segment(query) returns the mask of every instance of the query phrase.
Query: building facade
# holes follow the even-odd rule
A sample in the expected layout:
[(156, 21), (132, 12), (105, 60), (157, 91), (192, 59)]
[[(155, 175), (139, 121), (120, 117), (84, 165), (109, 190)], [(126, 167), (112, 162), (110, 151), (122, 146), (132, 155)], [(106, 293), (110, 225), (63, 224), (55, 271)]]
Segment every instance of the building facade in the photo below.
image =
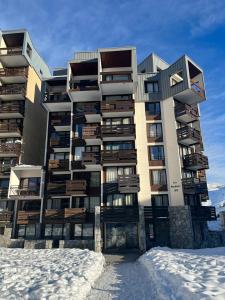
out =
[[(216, 219), (215, 208), (202, 205), (208, 198), (205, 170), (208, 168), (208, 159), (203, 153), (203, 144), (200, 125), (199, 104), (205, 100), (205, 90), (202, 70), (188, 56), (183, 56), (170, 66), (153, 53), (137, 66), (136, 49), (132, 47), (99, 49), (92, 52), (77, 52), (66, 68), (55, 69), (51, 76), (47, 67), (35, 51), (30, 40), (26, 42), (28, 33), (24, 32), (23, 51), (20, 56), (26, 59), (28, 74), (26, 81), (27, 94), (23, 99), (23, 103), (32, 98), (38, 98), (36, 105), (31, 104), (27, 114), (21, 115), (27, 136), (23, 136), (19, 145), (24, 148), (14, 161), (9, 155), (0, 155), (3, 167), (8, 161), (8, 173), (1, 175), (0, 186), (5, 188), (0, 201), (1, 205), (0, 218), (1, 234), (18, 240), (51, 241), (53, 247), (79, 247), (105, 251), (138, 249), (142, 251), (158, 245), (182, 248), (193, 248), (207, 245), (207, 221)], [(4, 86), (9, 83), (15, 84), (19, 77), (13, 69), (20, 60), (11, 48), (23, 45), (18, 43), (20, 32), (2, 32), (0, 61), (2, 65), (0, 95), (1, 103), (4, 107), (19, 100)], [(0, 118), (10, 120), (18, 117), (12, 110), (5, 112), (5, 108), (0, 113)], [(8, 144), (4, 137), (1, 144), (4, 149)], [(17, 147), (17, 139), (14, 139), (12, 145)], [(4, 97), (4, 90), (8, 98)]]

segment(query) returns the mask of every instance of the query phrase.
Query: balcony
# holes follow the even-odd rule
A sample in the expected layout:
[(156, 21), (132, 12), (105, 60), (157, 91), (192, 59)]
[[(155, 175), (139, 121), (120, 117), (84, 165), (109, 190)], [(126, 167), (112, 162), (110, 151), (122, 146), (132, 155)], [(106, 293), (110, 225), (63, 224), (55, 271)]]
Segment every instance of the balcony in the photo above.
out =
[(87, 184), (86, 180), (71, 180), (66, 182), (66, 194), (72, 196), (85, 196), (86, 194)]
[(72, 161), (71, 165), (73, 170), (80, 169), (89, 169), (89, 171), (94, 170), (99, 170), (101, 169), (100, 162), (101, 164), (100, 153), (90, 152), (83, 152), (82, 155), (82, 159), (80, 160), (76, 160)]
[(101, 128), (101, 132), (102, 138), (104, 141), (108, 141), (125, 140), (134, 140), (135, 138), (135, 125), (133, 124), (120, 124), (116, 125), (102, 125)]
[(0, 86), (0, 100), (25, 100), (26, 94), (26, 86), (23, 84), (6, 84), (8, 85), (4, 85)]
[[(99, 101), (97, 102), (88, 102), (74, 103), (74, 121), (75, 123), (79, 123), (100, 122), (101, 120), (100, 106), (100, 102)], [(83, 115), (83, 119), (82, 117)]]
[(28, 62), (24, 56), (23, 53), (23, 48), (21, 47), (3, 47), (1, 48), (0, 49), (0, 62), (6, 67), (21, 67), (28, 66)]
[(215, 221), (217, 219), (216, 212), (216, 211), (215, 207), (211, 206), (190, 206), (191, 212), (191, 214), (192, 218), (197, 220), (198, 221)]
[(201, 135), (200, 131), (197, 130), (189, 126), (184, 126), (186, 127), (182, 127), (178, 129), (177, 128), (177, 133), (178, 143), (182, 144), (183, 145), (188, 146), (193, 145), (197, 143), (200, 143), (201, 139)]
[(124, 94), (133, 94), (135, 91), (134, 84), (132, 78), (132, 71), (118, 71), (114, 72), (101, 72), (102, 79), (100, 83), (101, 89), (103, 95)]
[(128, 223), (130, 222), (134, 222), (134, 223), (139, 221), (139, 211), (137, 206), (120, 206), (122, 207), (114, 206), (108, 207), (101, 207), (101, 212), (100, 214), (101, 222), (105, 223), (110, 222), (120, 222), (124, 223), (124, 222)]
[(169, 216), (168, 207), (166, 206), (145, 206), (144, 209), (144, 215), (145, 219), (150, 219), (155, 220), (159, 219), (163, 220), (168, 220)]
[(0, 80), (2, 84), (10, 84), (21, 83), (25, 83), (27, 79), (28, 73), (28, 68), (22, 67), (20, 68), (0, 68)]
[(0, 122), (0, 137), (20, 137), (21, 135), (22, 130), (21, 129), (21, 125), (16, 123), (7, 122), (7, 123)]
[(19, 118), (23, 117), (24, 113), (24, 107), (23, 105), (15, 104), (8, 104), (7, 102), (5, 105), (3, 101), (0, 105), (0, 118)]
[(11, 166), (10, 164), (2, 164), (0, 161), (0, 176), (3, 175), (3, 176), (8, 175), (10, 174)]
[(122, 175), (118, 176), (118, 189), (120, 193), (137, 193), (140, 191), (139, 176), (137, 175)]
[(8, 224), (12, 223), (13, 219), (13, 212), (11, 211), (6, 211), (2, 210), (4, 211), (0, 211), (0, 225), (8, 225)]
[(189, 123), (195, 121), (199, 118), (198, 107), (195, 105), (191, 105), (179, 103), (180, 104), (176, 104), (175, 109), (175, 116), (177, 121), (184, 123)]
[(68, 138), (60, 138), (62, 139), (58, 138), (57, 139), (55, 138), (50, 138), (50, 139), (49, 143), (50, 147), (55, 148), (69, 148), (70, 146), (70, 139)]
[(102, 164), (106, 166), (109, 165), (109, 166), (112, 165), (134, 165), (138, 162), (137, 161), (136, 149), (129, 149), (125, 150), (102, 150), (101, 154)]
[(100, 99), (100, 93), (99, 89), (98, 82), (97, 80), (73, 80), (73, 78), (70, 82), (70, 85), (68, 93), (69, 93), (72, 100), (72, 101), (76, 102), (95, 101), (99, 101)]
[(87, 145), (92, 144), (90, 145), (97, 144), (101, 144), (101, 130), (100, 125), (92, 125), (88, 126), (84, 126), (82, 130), (82, 138), (85, 140)]
[(0, 187), (0, 197), (3, 198), (7, 198), (8, 194), (8, 188), (4, 188)]
[(196, 177), (193, 177), (189, 178), (183, 178), (182, 181), (183, 189), (185, 194), (208, 194), (207, 184), (205, 179), (195, 178)]
[(17, 216), (17, 225), (18, 225), (35, 224), (40, 222), (40, 212), (39, 210), (31, 211), (20, 211), (19, 209)]
[(83, 223), (86, 221), (87, 217), (87, 213), (85, 208), (67, 208), (63, 209), (49, 209), (45, 210), (44, 215), (44, 222), (47, 223), (52, 223), (52, 224), (56, 223), (60, 223), (77, 222)]
[(189, 154), (184, 156), (183, 161), (184, 168), (195, 171), (199, 170), (208, 169), (209, 167), (208, 162), (208, 158), (202, 154), (200, 153), (192, 153), (194, 154)]
[(62, 182), (51, 182), (47, 183), (47, 194), (53, 196), (66, 195), (66, 185), (65, 181), (60, 181)]
[(52, 126), (67, 126), (69, 127), (71, 123), (71, 117), (67, 115), (63, 116), (61, 116), (51, 117), (50, 124)]
[(44, 102), (49, 103), (54, 103), (67, 102), (71, 102), (69, 97), (67, 93), (65, 92), (66, 93), (62, 93), (64, 92), (54, 93), (47, 92), (45, 93)]
[(21, 144), (17, 143), (3, 143), (5, 144), (0, 144), (0, 157), (2, 156), (4, 157), (19, 156), (21, 151)]
[(9, 198), (16, 199), (25, 199), (27, 198), (38, 199), (41, 197), (40, 194), (40, 186), (31, 186), (33, 187), (26, 186), (14, 185), (10, 185), (9, 194)]
[(51, 171), (69, 171), (69, 160), (67, 159), (62, 160), (56, 159), (54, 160), (49, 160), (48, 165), (48, 169)]
[(115, 100), (111, 101), (102, 101), (101, 106), (101, 110), (103, 117), (122, 117), (133, 116), (134, 112), (134, 101), (132, 100)]
[[(68, 95), (65, 91), (66, 90), (66, 86), (63, 89), (63, 91), (55, 92), (50, 90), (50, 91), (45, 92), (43, 103), (47, 110), (51, 112), (62, 111), (69, 111), (71, 108), (71, 101)], [(56, 85), (57, 87), (57, 83), (55, 83)], [(66, 81), (65, 84), (66, 85)]]

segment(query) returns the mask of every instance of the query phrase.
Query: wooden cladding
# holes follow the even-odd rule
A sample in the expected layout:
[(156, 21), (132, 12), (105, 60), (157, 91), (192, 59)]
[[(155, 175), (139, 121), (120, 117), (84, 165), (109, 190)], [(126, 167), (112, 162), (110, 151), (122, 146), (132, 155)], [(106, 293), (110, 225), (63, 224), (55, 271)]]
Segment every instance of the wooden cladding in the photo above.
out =
[(85, 165), (96, 164), (100, 164), (100, 153), (92, 152), (83, 152), (82, 155), (82, 163)]
[(49, 209), (45, 210), (43, 218), (45, 223), (55, 223), (59, 222), (63, 223), (72, 222), (80, 222), (82, 223), (86, 221), (87, 214), (86, 209), (87, 208), (66, 208), (64, 209)]
[(40, 222), (40, 211), (20, 211), (19, 209), (17, 216), (17, 223), (18, 225), (27, 224), (34, 224)]
[(135, 125), (133, 124), (120, 124), (116, 125), (102, 125), (101, 128), (101, 133), (103, 138), (106, 137), (118, 137), (135, 136)]
[(101, 134), (100, 131), (101, 133), (100, 126), (98, 125), (89, 125), (91, 126), (87, 126), (83, 127), (82, 131), (82, 135), (83, 139), (93, 139), (100, 138)]
[(140, 175), (119, 175), (118, 178), (118, 189), (120, 193), (136, 193), (140, 191), (139, 176)]
[(48, 165), (49, 170), (69, 170), (69, 160), (67, 159), (63, 160), (59, 160), (55, 159), (57, 160), (49, 160)]
[(208, 169), (209, 167), (208, 162), (208, 158), (202, 154), (200, 153), (193, 153), (191, 154), (185, 155), (183, 159), (184, 168), (186, 168), (192, 170), (197, 170)]
[(102, 150), (101, 153), (102, 164), (113, 163), (132, 163), (136, 164), (137, 162), (137, 160), (136, 149), (129, 149), (125, 150)]
[(190, 194), (194, 194), (201, 193), (208, 194), (207, 185), (206, 179), (203, 179), (191, 177), (189, 178), (184, 178), (183, 177), (182, 182), (184, 193)]
[(102, 101), (101, 105), (101, 109), (102, 113), (115, 112), (125, 112), (134, 111), (134, 101), (132, 100), (115, 100), (111, 101)]
[(86, 195), (87, 184), (86, 180), (69, 180), (71, 181), (66, 181), (66, 194), (69, 195)]
[(23, 127), (19, 124), (12, 122), (8, 121), (10, 122), (0, 122), (0, 133), (15, 132), (21, 134), (21, 127)]
[(201, 135), (200, 131), (196, 130), (196, 129), (189, 126), (185, 126), (178, 129), (177, 130), (177, 134), (178, 142), (187, 145), (192, 145), (200, 142), (201, 140)]
[(121, 223), (128, 222), (138, 222), (139, 220), (139, 213), (138, 206), (129, 206), (125, 207), (113, 206), (110, 206), (106, 207), (101, 207), (101, 212), (100, 216), (101, 218), (101, 222), (105, 223), (110, 222), (123, 222)]
[(3, 143), (5, 144), (0, 144), (0, 153), (3, 154), (11, 154), (20, 155), (21, 148), (21, 144), (15, 143)]
[(0, 224), (4, 223), (3, 224), (11, 223), (13, 219), (13, 212), (11, 211), (0, 211)]

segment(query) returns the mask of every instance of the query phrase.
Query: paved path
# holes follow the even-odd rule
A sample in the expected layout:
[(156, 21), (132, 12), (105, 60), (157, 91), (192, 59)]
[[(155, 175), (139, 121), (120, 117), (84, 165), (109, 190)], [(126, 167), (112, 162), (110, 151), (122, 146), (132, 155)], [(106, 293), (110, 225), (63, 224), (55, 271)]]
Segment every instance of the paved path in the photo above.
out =
[(101, 276), (97, 281), (90, 292), (86, 300), (107, 300), (111, 299), (128, 300), (159, 300), (155, 294), (154, 287), (152, 287), (147, 273), (144, 267), (136, 261), (131, 261), (133, 257), (119, 257), (107, 256), (105, 270)]

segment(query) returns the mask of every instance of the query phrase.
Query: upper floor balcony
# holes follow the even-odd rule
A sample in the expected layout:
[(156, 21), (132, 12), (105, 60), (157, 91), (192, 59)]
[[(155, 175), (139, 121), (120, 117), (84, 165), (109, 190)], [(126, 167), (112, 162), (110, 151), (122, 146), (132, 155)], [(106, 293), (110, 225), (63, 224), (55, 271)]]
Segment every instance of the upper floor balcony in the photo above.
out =
[(13, 142), (11, 143), (1, 143), (0, 146), (0, 157), (10, 157), (19, 156), (21, 151), (21, 143), (17, 143)]
[(129, 149), (125, 150), (102, 150), (101, 155), (102, 163), (104, 166), (111, 165), (134, 165), (138, 162), (137, 161), (136, 149)]
[(26, 94), (26, 85), (24, 84), (8, 84), (0, 86), (0, 100), (25, 100)]
[(119, 193), (136, 193), (140, 191), (139, 175), (135, 174), (131, 174), (133, 175), (119, 175), (118, 178), (118, 187)]
[(25, 83), (27, 80), (28, 72), (28, 68), (26, 67), (19, 67), (15, 68), (0, 68), (0, 80), (2, 84), (10, 84)]
[(102, 138), (104, 141), (108, 141), (127, 140), (134, 140), (135, 138), (135, 124), (120, 124), (116, 125), (112, 124), (114, 125), (102, 125), (101, 128), (101, 132)]
[(50, 118), (50, 124), (51, 126), (55, 126), (56, 128), (59, 127), (63, 126), (64, 127), (68, 127), (68, 129), (70, 129), (71, 121), (71, 117), (70, 113), (60, 113), (56, 112), (58, 113), (52, 113), (52, 114)]
[(15, 102), (17, 101), (10, 103), (4, 103), (4, 101), (3, 101), (1, 102), (0, 103), (0, 118), (4, 119), (5, 118), (20, 118), (24, 116), (24, 106), (22, 102), (22, 104)]
[(77, 131), (74, 132), (74, 136), (72, 140), (72, 145), (76, 147), (87, 145), (100, 145), (101, 143), (101, 129), (99, 124), (91, 124), (91, 123), (81, 127), (81, 130)]
[(175, 116), (177, 121), (184, 123), (189, 123), (195, 121), (199, 118), (198, 107), (195, 105), (190, 105), (182, 103), (177, 103), (175, 106)]
[(205, 178), (199, 178), (191, 177), (189, 178), (183, 178), (182, 181), (183, 190), (185, 194), (208, 194), (207, 183)]
[(17, 123), (9, 120), (10, 121), (4, 122), (0, 120), (0, 137), (20, 137), (22, 133), (22, 125), (21, 123)]
[(68, 222), (84, 223), (86, 220), (87, 222), (87, 212), (86, 208), (65, 208), (63, 209), (46, 209), (44, 213), (44, 222), (49, 224), (60, 223), (70, 223)]
[(193, 153), (191, 154), (185, 155), (183, 159), (183, 164), (184, 168), (195, 171), (199, 170), (208, 169), (209, 167), (208, 162), (208, 158), (202, 154), (200, 153)]
[(79, 160), (75, 160), (71, 162), (72, 169), (76, 170), (79, 169), (88, 169), (89, 171), (96, 170), (100, 170), (101, 168), (100, 164), (101, 162), (100, 153), (98, 152), (82, 152), (82, 155), (80, 159)]
[(69, 169), (69, 159), (50, 159), (48, 162), (48, 169), (52, 171), (68, 171)]
[(87, 193), (87, 184), (86, 180), (71, 180), (66, 182), (66, 193), (67, 195), (76, 196), (85, 196)]
[(22, 44), (21, 46), (13, 47), (1, 47), (0, 50), (0, 61), (4, 66), (9, 67), (19, 67), (28, 66), (28, 62), (24, 56), (23, 53), (23, 49)]
[(101, 121), (100, 102), (98, 101), (94, 102), (77, 102), (73, 104), (73, 112), (74, 116), (73, 117), (74, 123), (83, 123), (88, 122), (86, 123), (93, 122), (99, 122)]
[(60, 180), (62, 181), (49, 181), (47, 184), (47, 194), (50, 196), (58, 196), (62, 195), (65, 196), (66, 194), (66, 181), (64, 180)]
[(101, 110), (103, 117), (120, 117), (133, 116), (134, 112), (134, 101), (132, 100), (117, 100), (109, 101), (105, 100), (101, 102)]
[(0, 225), (10, 225), (8, 224), (12, 223), (13, 219), (13, 211), (3, 210), (4, 211), (0, 211)]
[(177, 133), (178, 143), (179, 143), (186, 146), (194, 145), (194, 144), (202, 142), (201, 141), (201, 135), (200, 131), (196, 130), (196, 129), (191, 127), (187, 125), (187, 126), (182, 127), (178, 129), (177, 128)]
[(134, 205), (136, 206), (101, 206), (101, 212), (100, 214), (101, 222), (105, 223), (110, 222), (122, 222), (120, 223), (129, 222), (134, 222), (134, 223), (139, 221), (139, 213), (138, 206)]
[(40, 210), (18, 210), (16, 224), (17, 222), (17, 226), (18, 225), (35, 224), (40, 222)]

